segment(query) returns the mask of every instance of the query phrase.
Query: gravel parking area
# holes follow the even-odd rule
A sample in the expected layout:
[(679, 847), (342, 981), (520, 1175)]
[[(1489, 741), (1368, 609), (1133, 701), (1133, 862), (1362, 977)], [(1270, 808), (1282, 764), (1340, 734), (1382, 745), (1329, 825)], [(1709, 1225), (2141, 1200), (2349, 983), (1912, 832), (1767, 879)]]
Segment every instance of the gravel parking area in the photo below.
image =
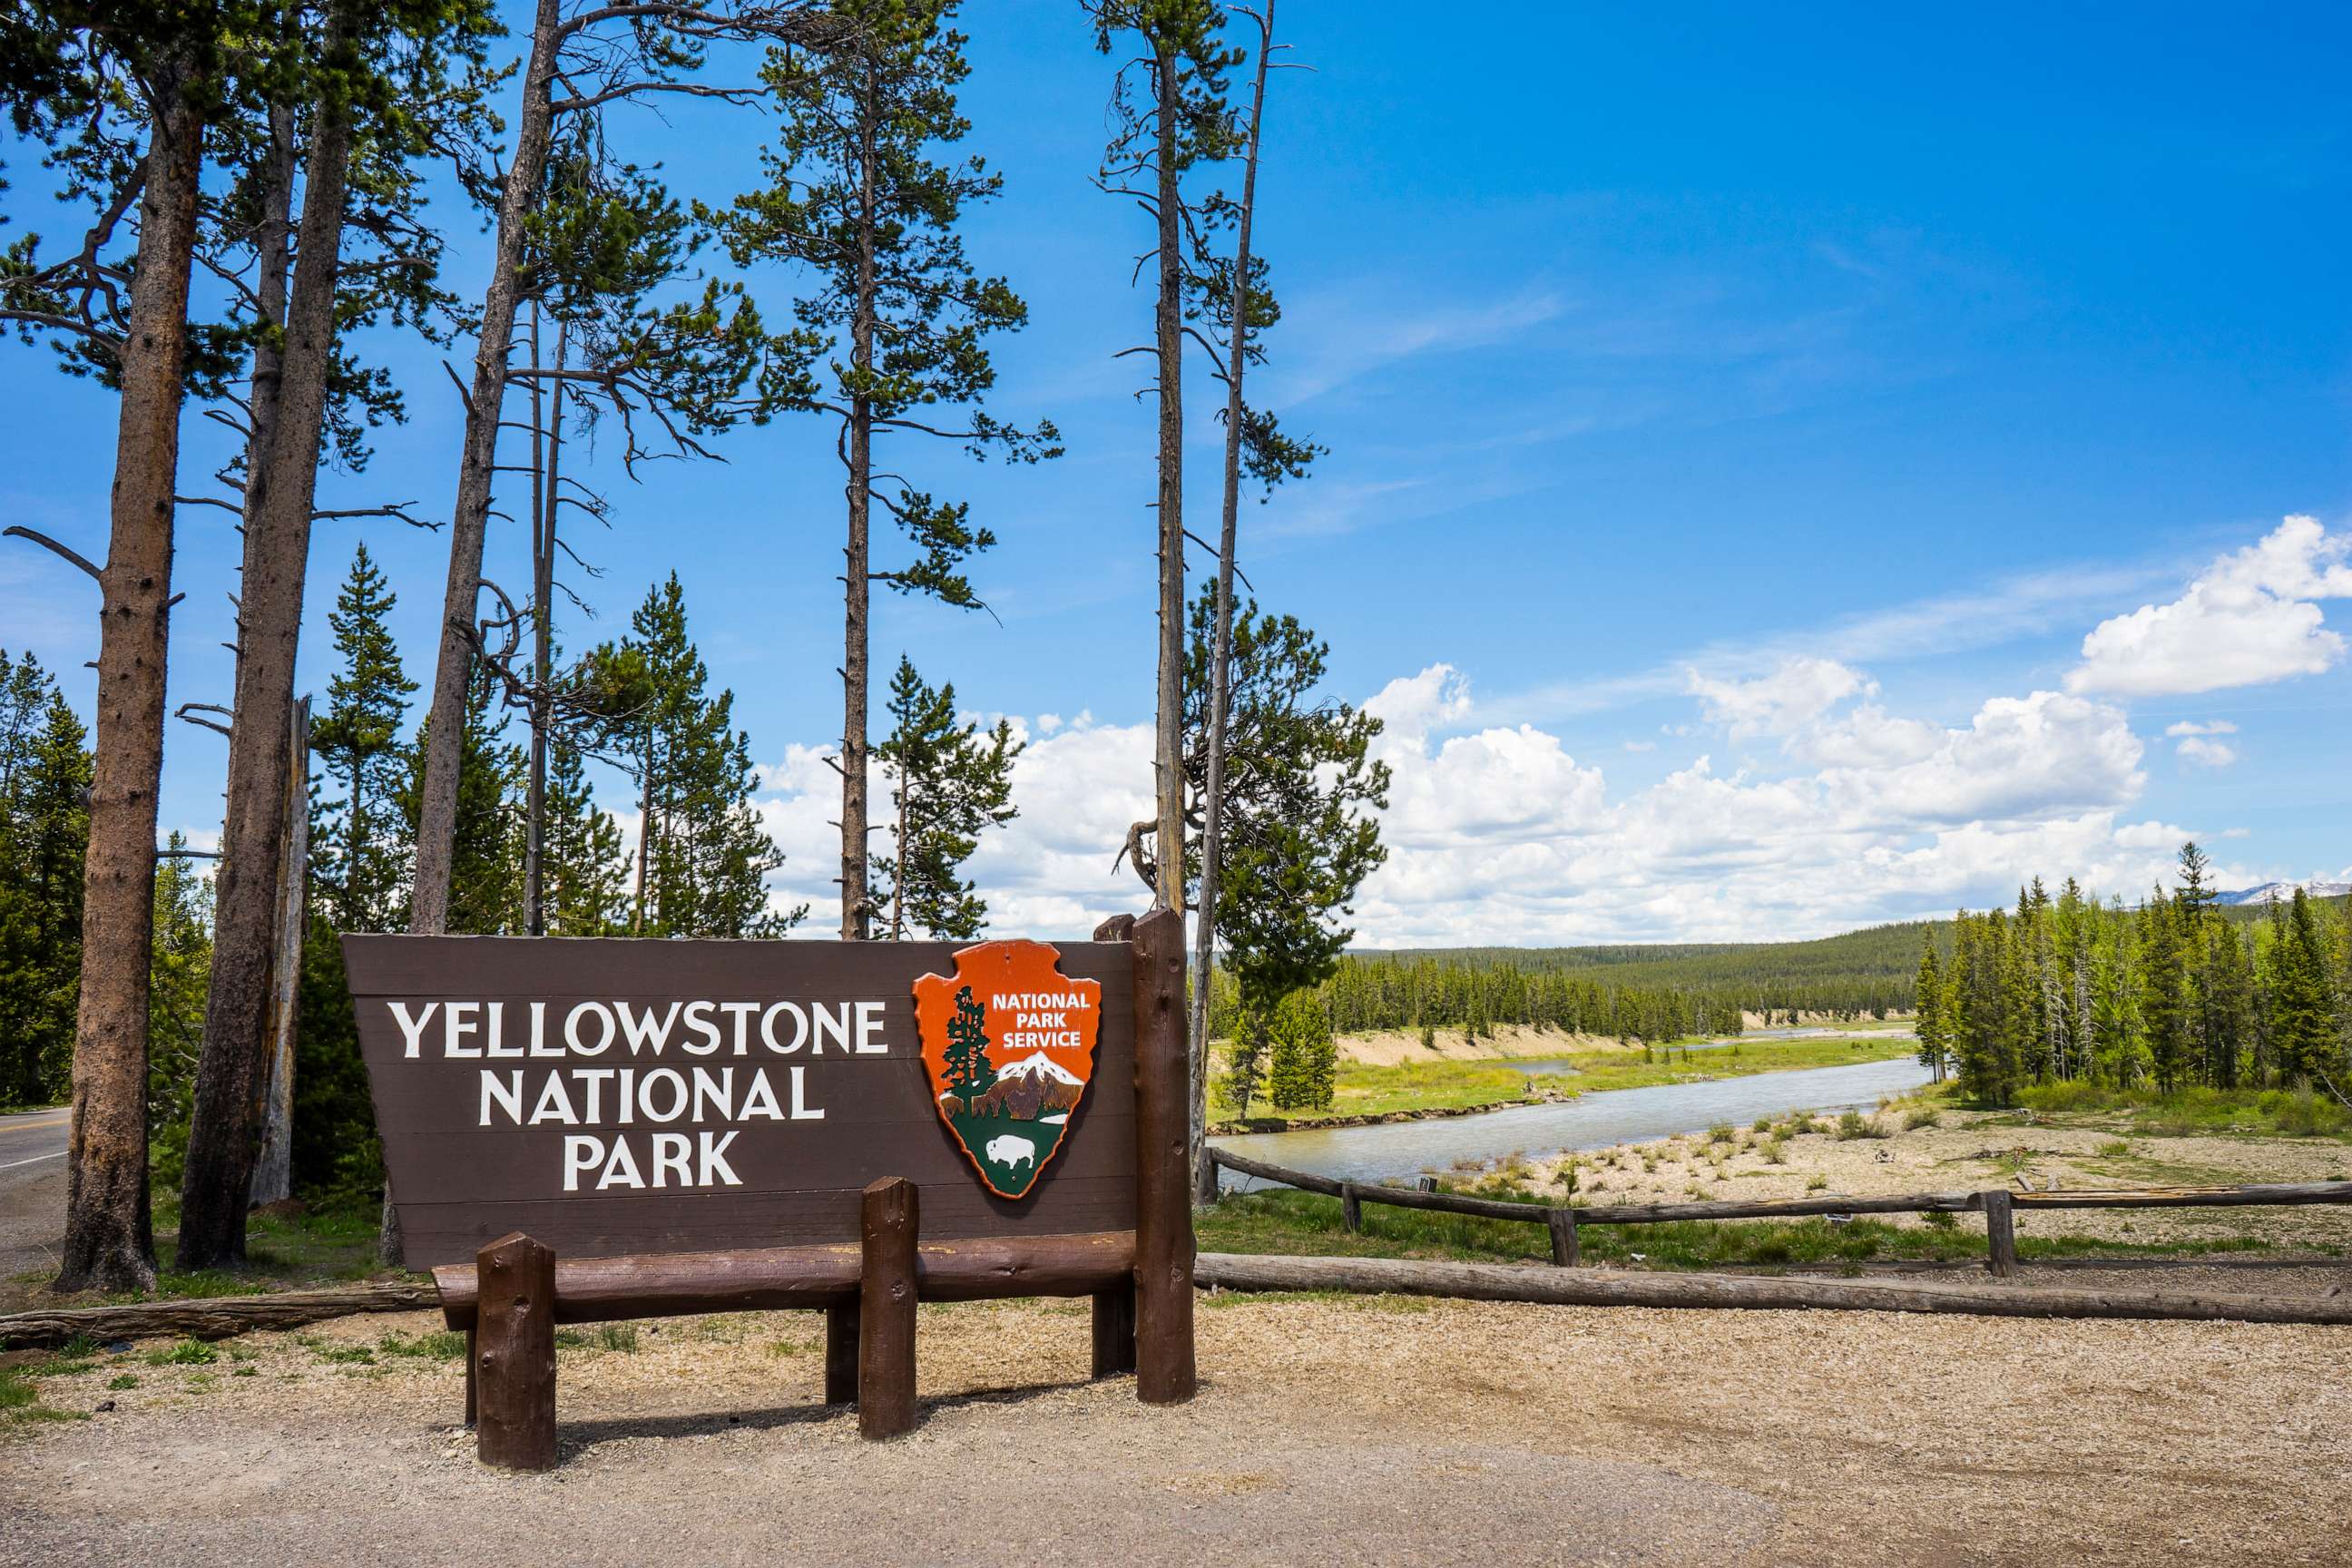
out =
[(40, 1385), (45, 1403), (90, 1418), (19, 1427), (0, 1441), (0, 1563), (106, 1564), (532, 1561), (850, 1563), (2341, 1563), (2352, 1479), (2352, 1405), (2340, 1386), (2352, 1329), (1788, 1313), (1652, 1312), (1423, 1301), (1226, 1297), (1201, 1303), (1202, 1398), (1181, 1410), (1139, 1407), (1128, 1380), (1087, 1384), (1084, 1309), (1035, 1301), (922, 1310), (923, 1426), (907, 1440), (865, 1446), (848, 1412), (821, 1406), (821, 1322), (812, 1315), (762, 1314), (644, 1324), (604, 1345), (590, 1330), (560, 1353), (564, 1466), (546, 1477), (500, 1476), (474, 1463), (456, 1361), (393, 1353), (438, 1326), (432, 1315), (357, 1319), (230, 1342), (210, 1365), (150, 1364), (144, 1345)]

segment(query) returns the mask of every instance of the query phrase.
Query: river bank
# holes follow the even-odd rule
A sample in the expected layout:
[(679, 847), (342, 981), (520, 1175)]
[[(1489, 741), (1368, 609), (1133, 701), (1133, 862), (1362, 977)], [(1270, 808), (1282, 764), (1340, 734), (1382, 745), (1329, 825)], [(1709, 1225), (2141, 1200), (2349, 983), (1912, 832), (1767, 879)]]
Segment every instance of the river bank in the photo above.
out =
[[(1498, 1049), (1525, 1047), (1517, 1055), (1473, 1057), (1423, 1052), (1418, 1059), (1365, 1061), (1347, 1053), (1364, 1047), (1361, 1040), (1343, 1042), (1332, 1106), (1328, 1111), (1227, 1119), (1210, 1127), (1212, 1136), (1370, 1126), (1434, 1117), (1456, 1117), (1527, 1105), (1564, 1102), (1588, 1093), (1707, 1082), (1754, 1075), (1908, 1058), (1916, 1048), (1907, 1031), (1887, 1030), (1795, 1038), (1736, 1039), (1646, 1047), (1612, 1042), (1577, 1045), (1557, 1033), (1516, 1032), (1494, 1043)], [(1221, 1076), (1226, 1065), (1221, 1048), (1213, 1050), (1213, 1069)], [(1538, 1040), (1549, 1043), (1539, 1055), (1533, 1045)]]
[[(2338, 1138), (2245, 1133), (2151, 1134), (2113, 1113), (1966, 1110), (1938, 1093), (1903, 1100), (1841, 1124), (1836, 1119), (1777, 1119), (1769, 1125), (1717, 1126), (1702, 1134), (1639, 1142), (1538, 1160), (1495, 1162), (1482, 1172), (1483, 1181), (1612, 1204), (1663, 1203), (1694, 1197), (1765, 1199), (1826, 1191), (1857, 1196), (2017, 1186), (2041, 1191), (2352, 1180), (2352, 1145)], [(2020, 1241), (2068, 1238), (2148, 1247), (2228, 1247), (2336, 1254), (2352, 1250), (2352, 1206), (2020, 1211), (2016, 1220)], [(1880, 1217), (1895, 1228), (1948, 1228), (1948, 1216), (1897, 1215)]]

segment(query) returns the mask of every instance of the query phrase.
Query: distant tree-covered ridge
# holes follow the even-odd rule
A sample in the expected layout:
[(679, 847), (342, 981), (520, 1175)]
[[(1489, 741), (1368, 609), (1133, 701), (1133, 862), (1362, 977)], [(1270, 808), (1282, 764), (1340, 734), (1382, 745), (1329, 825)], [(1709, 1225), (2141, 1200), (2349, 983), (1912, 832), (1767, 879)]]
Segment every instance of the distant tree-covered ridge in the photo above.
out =
[[(1987, 935), (1995, 921), (2014, 943), (2020, 917), (2012, 912), (1897, 922), (1819, 939), (1762, 943), (1637, 943), (1558, 948), (1472, 947), (1396, 951), (1352, 950), (1317, 990), (1333, 1028), (1341, 1033), (1457, 1030), (1478, 1036), (1504, 1025), (1654, 1041), (1688, 1035), (1738, 1034), (1749, 1015), (1771, 1021), (1849, 1021), (1914, 1013), (1924, 947), (1937, 955), (1928, 971), (1947, 988), (1967, 961), (1955, 961), (1964, 930), (1972, 947), (1994, 940)], [(2294, 903), (2223, 905), (2202, 885), (2168, 891), (2159, 888), (2137, 903), (2102, 901), (2071, 883), (2058, 897), (2021, 889), (2024, 952), (2036, 994), (2071, 992), (2090, 982), (2072, 935), (2042, 955), (2042, 924), (2081, 924), (2107, 934), (2131, 928), (2128, 980), (2111, 998), (2107, 1073), (2124, 1082), (2228, 1082), (2222, 1074), (2254, 1073), (2254, 1035), (2224, 1048), (2223, 1035), (2259, 1030), (2264, 1043), (2276, 1033), (2269, 1000), (2284, 973), (2292, 1019), (2312, 1019), (2324, 1011), (2341, 1039), (2352, 1039), (2352, 919), (2345, 898), (2307, 898), (2300, 927)], [(2199, 1031), (2195, 1048), (2182, 1046), (2171, 1026), (2169, 992), (2149, 991), (2136, 977), (2147, 968), (2143, 937), (2162, 967), (2169, 941), (2179, 949)], [(2042, 1075), (2074, 1076), (2095, 1058), (2086, 1051), (2020, 1044), (2024, 1082)], [(1230, 978), (1221, 966), (1212, 988), (1213, 1033), (1228, 1037), (1235, 1010)], [(2150, 910), (2177, 911), (2184, 895), (2197, 910), (2193, 920), (2171, 939)], [(2317, 958), (2279, 963), (2283, 930)], [(2064, 1024), (2043, 1021), (2036, 1039), (2069, 1041)], [(2276, 1082), (2280, 1060), (2266, 1043), (2259, 1065)], [(1995, 1074), (1995, 1096), (2010, 1091), (2007, 1069)], [(1942, 1048), (1944, 1065), (1958, 1068), (1957, 1046)], [(2239, 980), (2250, 972), (2253, 989), (2241, 1003)], [(1979, 1060), (1997, 1064), (2007, 1055), (1979, 1052)]]

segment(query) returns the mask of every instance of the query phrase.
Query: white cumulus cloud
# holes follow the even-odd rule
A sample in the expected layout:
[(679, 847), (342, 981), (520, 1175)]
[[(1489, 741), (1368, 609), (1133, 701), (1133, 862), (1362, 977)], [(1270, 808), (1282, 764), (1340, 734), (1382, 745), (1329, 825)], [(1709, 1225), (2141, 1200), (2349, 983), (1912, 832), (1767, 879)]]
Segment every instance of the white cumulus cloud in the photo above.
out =
[(2318, 600), (2352, 596), (2352, 536), (2329, 533), (2314, 517), (2293, 515), (2256, 543), (2218, 558), (2175, 601), (2144, 606), (2100, 623), (2083, 641), (2082, 664), (2066, 677), (2067, 690), (2128, 697), (2196, 693), (2320, 673), (2343, 658), (2344, 637), (2326, 628)]
[(2218, 769), (2235, 763), (2240, 754), (2234, 747), (2225, 742), (2200, 736), (2192, 736), (2179, 740), (2176, 753), (2186, 762)]
[(1748, 679), (1711, 679), (1695, 669), (1688, 671), (1688, 691), (1700, 700), (1706, 719), (1727, 727), (1735, 742), (1758, 735), (1788, 736), (1805, 727), (1840, 702), (1865, 690), (1868, 683), (1860, 673), (1834, 660), (1801, 655), (1786, 658), (1768, 675)]

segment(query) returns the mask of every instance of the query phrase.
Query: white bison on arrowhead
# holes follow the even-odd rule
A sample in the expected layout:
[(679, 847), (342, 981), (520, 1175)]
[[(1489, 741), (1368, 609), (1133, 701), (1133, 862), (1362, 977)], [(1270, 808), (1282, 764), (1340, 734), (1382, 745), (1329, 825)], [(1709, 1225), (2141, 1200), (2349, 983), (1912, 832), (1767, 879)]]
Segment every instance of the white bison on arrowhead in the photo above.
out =
[(1029, 1139), (1008, 1134), (990, 1139), (985, 1147), (985, 1156), (988, 1161), (1009, 1168), (1033, 1163), (1034, 1156), (1034, 1143)]

